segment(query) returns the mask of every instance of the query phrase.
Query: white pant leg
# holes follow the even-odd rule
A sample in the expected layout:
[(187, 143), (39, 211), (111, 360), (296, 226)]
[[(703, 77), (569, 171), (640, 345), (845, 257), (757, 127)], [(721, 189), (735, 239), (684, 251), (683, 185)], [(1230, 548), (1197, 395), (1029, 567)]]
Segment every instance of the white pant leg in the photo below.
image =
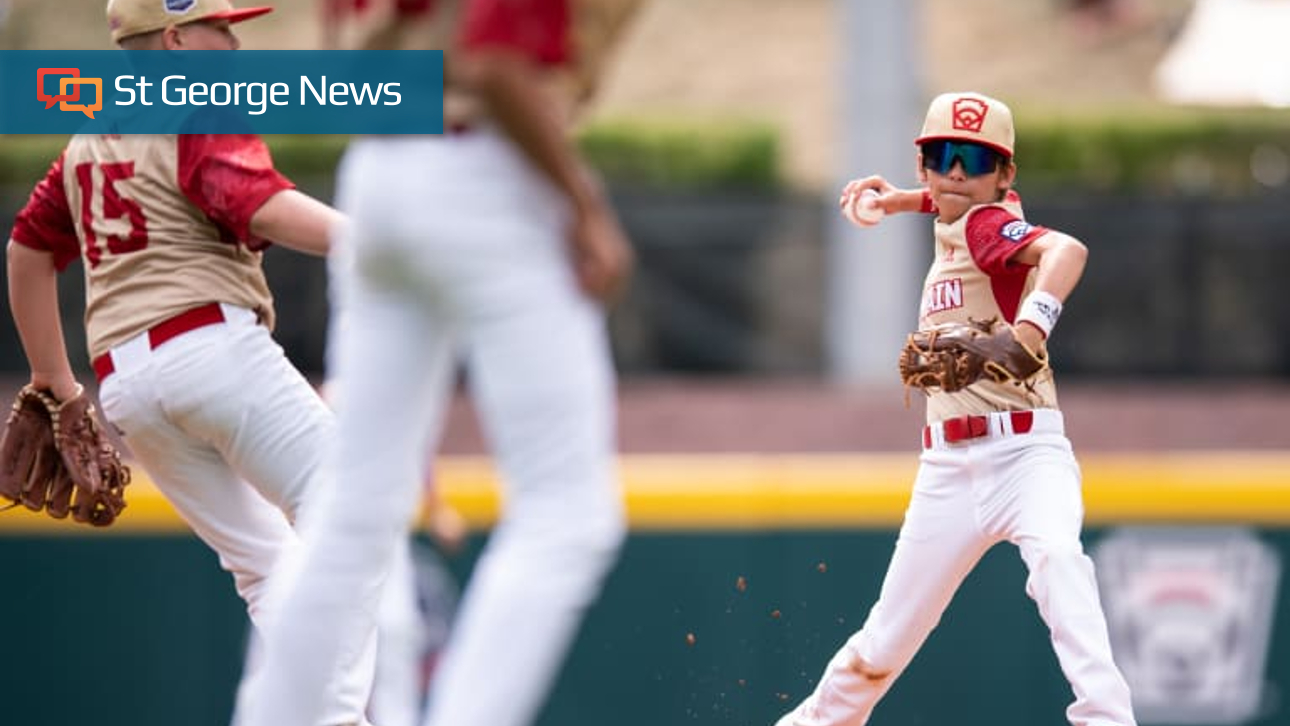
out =
[(153, 425), (168, 426), (213, 449), (252, 487), (292, 518), (297, 514), (333, 433), (334, 417), (306, 379), (293, 367), (265, 327), (255, 324), (251, 311), (225, 307), (230, 322), (192, 330), (133, 360), (103, 383), (108, 391), (120, 380), (129, 379), (131, 395), (142, 405), (154, 406), (150, 418), (125, 429), (128, 436)]
[(426, 640), (423, 620), (419, 610), (416, 576), (412, 560), (410, 536), (403, 546), (396, 548), (377, 616), (377, 667), (368, 714), (372, 721), (380, 726), (416, 726), (420, 723), (423, 700), (422, 691), (422, 658)]
[[(124, 431), (127, 443), (162, 491), (199, 536), (218, 553), (222, 566), (230, 571), (258, 630), (273, 618), (273, 580), (289, 558), (297, 540), (286, 518), (312, 498), (311, 483), (333, 432), (334, 420), (306, 379), (289, 362), (278, 345), (248, 310), (225, 308), (227, 323), (189, 331), (153, 350), (135, 345), (126, 360), (115, 360), (118, 370), (100, 387), (106, 416)], [(326, 724), (360, 723), (370, 689), (372, 652), (357, 654), (332, 672), (326, 698)]]
[(233, 576), (235, 587), (245, 603), (251, 620), (260, 627), (268, 578), (279, 559), (293, 544), (296, 538), (284, 515), (245, 483), (228, 465), (222, 456), (208, 444), (197, 441), (165, 422), (159, 408), (154, 406), (137, 407), (128, 390), (132, 384), (114, 376), (104, 382), (100, 393), (106, 418), (129, 432), (125, 439), (135, 459), (197, 536), (216, 552), (221, 566)]
[[(555, 194), (503, 139), (483, 131), (460, 138), (358, 141), (341, 170), (341, 206), (351, 217), (349, 240), (336, 254), (341, 308), (331, 341), (340, 405), (335, 477), (306, 533), (304, 570), (266, 647), (266, 670), (274, 681), (243, 726), (308, 723), (324, 668), (356, 633), (370, 628), (382, 581), (416, 501), (423, 471), (425, 432), (438, 427), (446, 404), (454, 332), (462, 331), (470, 347), (472, 383), (509, 490), (502, 519), (475, 571), (436, 681), (429, 722), (456, 726), (524, 724), (532, 720), (554, 673), (623, 536), (622, 506), (613, 471), (613, 384), (602, 314), (576, 290), (565, 244), (566, 215)], [(506, 678), (498, 679), (497, 663), (506, 663)]]
[[(474, 307), (496, 313), (474, 317), (467, 329), (472, 393), (506, 485), (506, 510), (472, 576), (443, 663), (433, 683), (428, 723), (437, 726), (520, 726), (533, 722), (582, 619), (614, 559), (626, 529), (615, 465), (614, 380), (601, 310), (574, 288), (562, 257), (550, 261), (549, 272), (537, 265), (509, 271), (499, 289), (514, 292), (515, 301), (491, 300)], [(505, 663), (506, 678), (496, 678), (498, 663)]]
[(1080, 539), (1083, 509), (1079, 470), (1068, 441), (1059, 434), (1039, 434), (1002, 441), (997, 446), (1015, 447), (1011, 453), (996, 458), (1005, 497), (1016, 502), (1008, 538), (1017, 545), (1029, 571), (1026, 589), (1050, 631), (1054, 651), (1076, 697), (1067, 710), (1067, 717), (1074, 726), (1135, 726), (1129, 687), (1114, 662), (1091, 559), (1085, 555)]
[[(309, 509), (300, 568), (286, 597), (281, 618), (266, 634), (262, 680), (252, 697), (241, 701), (235, 722), (244, 726), (278, 726), (317, 723), (328, 671), (372, 636), (386, 577), (397, 548), (407, 539), (407, 525), (422, 491), (427, 433), (442, 417), (449, 393), (452, 325), (446, 316), (429, 307), (418, 292), (417, 266), (392, 239), (366, 233), (390, 216), (379, 213), (374, 217), (360, 209), (352, 215), (351, 236), (342, 241), (346, 251), (334, 261), (332, 281), (337, 305), (329, 337), (329, 372), (338, 412), (337, 443), (325, 466), (319, 501)], [(352, 178), (342, 170), (342, 183), (361, 186), (378, 196), (392, 190), (388, 176)]]
[(967, 472), (967, 453), (962, 450), (924, 452), (914, 486), (912, 497), (878, 598), (861, 630), (854, 634), (829, 662), (814, 692), (778, 722), (778, 726), (864, 726), (878, 703), (913, 658), (939, 620), (964, 578), (996, 540), (983, 533), (977, 524), (972, 482)]
[[(371, 210), (372, 229), (391, 228), (387, 249), (356, 250), (358, 275), (390, 290), (408, 284), (432, 309), (451, 311), (466, 346), (472, 394), (506, 487), (503, 515), (466, 588), (452, 634), (434, 679), (427, 722), (436, 726), (517, 726), (533, 722), (585, 612), (615, 556), (626, 529), (615, 465), (614, 381), (603, 311), (580, 292), (571, 268), (567, 243), (568, 214), (562, 198), (507, 140), (486, 130), (463, 137), (363, 145), (356, 155), (355, 176), (372, 163), (371, 196), (354, 204)], [(498, 678), (498, 663), (505, 663), (506, 678)], [(384, 386), (400, 379), (386, 375)]]
[(265, 580), (295, 537), (282, 510), (269, 501), (298, 503), (319, 460), (331, 423), (329, 414), (315, 403), (312, 389), (288, 363), (264, 329), (244, 319), (189, 331), (154, 350), (134, 345), (129, 361), (117, 357), (118, 371), (104, 381), (100, 390), (105, 416), (121, 430), (131, 450), (166, 497), (197, 534), (218, 553), (222, 566), (230, 571), (254, 621), (258, 620), (263, 604)]
[[(309, 382), (292, 365), (265, 327), (241, 321), (194, 331), (179, 339), (197, 340), (208, 331), (221, 335), (222, 350), (204, 350), (200, 355), (187, 355), (169, 343), (156, 350), (160, 377), (173, 385), (168, 394), (167, 416), (193, 434), (210, 439), (233, 468), (264, 497), (294, 518), (305, 518), (320, 495), (316, 479), (326, 452), (331, 448), (335, 430), (335, 418)], [(329, 673), (319, 725), (362, 723), (370, 694), (375, 665), (375, 635), (344, 654)], [(274, 578), (291, 578), (299, 554), (294, 546), (275, 564)], [(272, 580), (266, 597), (268, 614), (263, 620), (271, 623), (284, 592)], [(245, 681), (253, 688), (257, 665), (252, 652), (248, 654)], [(217, 389), (205, 395), (194, 396), (199, 381), (221, 381)]]

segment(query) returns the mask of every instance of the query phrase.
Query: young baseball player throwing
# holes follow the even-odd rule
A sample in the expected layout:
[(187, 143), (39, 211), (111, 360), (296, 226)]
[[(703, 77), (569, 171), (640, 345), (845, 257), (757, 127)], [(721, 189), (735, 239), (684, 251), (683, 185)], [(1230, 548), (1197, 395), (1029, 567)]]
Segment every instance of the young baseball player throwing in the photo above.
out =
[[(86, 279), (85, 330), (105, 416), (122, 434), (134, 457), (197, 535), (217, 552), (258, 628), (265, 623), (267, 581), (296, 538), (290, 523), (306, 504), (308, 485), (334, 430), (333, 417), (308, 381), (292, 366), (270, 334), (275, 311), (261, 266), (262, 251), (271, 241), (312, 255), (327, 253), (329, 229), (341, 218), (333, 209), (299, 192), (274, 169), (267, 147), (256, 137), (243, 135), (80, 135), (73, 137), (18, 216), (8, 246), (8, 282), (13, 315), (32, 370), (31, 383), (65, 400), (79, 389), (66, 353), (59, 316), (56, 274), (81, 257)], [(235, 50), (240, 44), (229, 25), (269, 12), (269, 8), (234, 9), (227, 0), (111, 0), (106, 9), (113, 40), (126, 49)], [(343, 662), (312, 725), (361, 724), (371, 682), (371, 647)]]
[(778, 721), (778, 726), (862, 726), (935, 626), (963, 579), (990, 547), (1004, 539), (1016, 545), (1029, 571), (1026, 589), (1050, 629), (1053, 648), (1076, 697), (1066, 714), (1074, 726), (1134, 726), (1129, 689), (1113, 660), (1092, 566), (1079, 541), (1083, 515), (1079, 470), (1063, 426), (1044, 346), (1084, 268), (1087, 249), (1071, 236), (1026, 222), (1015, 191), (1014, 128), (1010, 109), (1001, 101), (974, 93), (948, 93), (933, 99), (916, 145), (921, 190), (898, 189), (877, 175), (848, 183), (840, 200), (845, 216), (871, 224), (885, 213), (920, 211), (935, 214), (935, 258), (926, 278), (917, 332), (900, 355), (904, 382), (927, 392), (927, 424), (922, 433), (923, 451), (908, 510), (879, 597), (863, 626), (833, 657), (813, 693)]
[(505, 509), (469, 582), (451, 638), (433, 683), (426, 723), (432, 726), (520, 726), (533, 722), (586, 609), (616, 557), (625, 527), (615, 461), (614, 376), (605, 327), (604, 305), (625, 283), (633, 255), (605, 195), (565, 137), (574, 114), (591, 95), (605, 56), (636, 0), (474, 0), (411, 3), (394, 0), (352, 2), (351, 22), (334, 34), (344, 48), (440, 48), (446, 50), (445, 135), (362, 139), (350, 146), (339, 173), (339, 206), (352, 218), (331, 260), (337, 300), (328, 351), (339, 402), (337, 450), (318, 516), (309, 526), (301, 573), (266, 641), (263, 680), (245, 689), (236, 722), (242, 726), (292, 726), (314, 722), (330, 666), (372, 629), (375, 601), (417, 498), (426, 440), (436, 441), (452, 388), (455, 354), (465, 353), (471, 391), (505, 483)]

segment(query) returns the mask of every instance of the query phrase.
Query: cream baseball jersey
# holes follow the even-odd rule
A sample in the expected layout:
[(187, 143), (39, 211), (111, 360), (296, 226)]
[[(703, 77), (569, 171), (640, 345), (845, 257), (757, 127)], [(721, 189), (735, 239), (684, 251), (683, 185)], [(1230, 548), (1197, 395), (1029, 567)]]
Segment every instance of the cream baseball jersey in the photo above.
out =
[[(333, 30), (332, 44), (346, 49), (371, 49), (444, 50), (449, 65), (455, 48), (498, 46), (522, 52), (548, 70), (544, 81), (553, 91), (562, 117), (569, 121), (592, 96), (613, 45), (642, 0), (533, 0), (523, 3), (500, 0), (329, 0), (327, 25)], [(483, 115), (478, 101), (460, 88), (445, 87), (444, 111), (446, 127), (469, 125)]]
[(271, 329), (275, 321), (272, 300), (262, 268), (262, 249), (269, 243), (250, 234), (250, 218), (269, 197), (294, 185), (274, 170), (268, 149), (258, 137), (247, 135), (80, 135), (73, 137), (17, 217), (11, 238), (24, 246), (52, 253), (60, 271), (78, 257), (83, 257), (86, 285), (86, 328), (90, 354), (93, 358), (178, 313), (213, 302), (229, 303), (255, 311), (260, 321)]
[[(919, 318), (919, 327), (924, 328), (943, 323), (998, 318), (1013, 324), (1020, 303), (1034, 286), (1035, 268), (1011, 260), (1017, 252), (1047, 232), (1046, 228), (1031, 225), (1024, 220), (1019, 196), (1010, 190), (1003, 202), (973, 207), (951, 225), (937, 221), (935, 227), (936, 249), (935, 258), (926, 277)], [(1031, 389), (984, 380), (955, 393), (933, 392), (927, 402), (927, 420), (933, 422), (968, 414), (981, 414), (995, 411), (1058, 407), (1051, 369), (1038, 376)]]

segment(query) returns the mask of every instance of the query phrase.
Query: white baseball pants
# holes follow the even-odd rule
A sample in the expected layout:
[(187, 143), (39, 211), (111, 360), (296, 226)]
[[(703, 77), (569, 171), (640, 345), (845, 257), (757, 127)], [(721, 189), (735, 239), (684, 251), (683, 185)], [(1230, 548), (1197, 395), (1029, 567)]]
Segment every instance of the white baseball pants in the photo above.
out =
[(423, 657), (427, 640), (423, 618), (419, 609), (416, 576), (413, 560), (411, 539), (406, 539), (395, 551), (377, 614), (378, 641), (375, 677), (368, 712), (373, 722), (381, 726), (419, 726), (422, 711)]
[(264, 698), (248, 704), (242, 726), (293, 726), (312, 722), (329, 668), (372, 628), (383, 581), (422, 490), (427, 437), (436, 443), (452, 388), (455, 354), (464, 349), (470, 390), (504, 482), (504, 511), (466, 589), (455, 627), (433, 684), (425, 723), (431, 726), (523, 726), (532, 722), (625, 534), (623, 507), (615, 469), (614, 378), (602, 309), (577, 288), (566, 244), (568, 213), (562, 198), (502, 135), (485, 129), (441, 137), (360, 140), (350, 148), (340, 172), (340, 206), (352, 219), (333, 257), (333, 290), (339, 294), (329, 343), (338, 401), (339, 441), (318, 518), (305, 529), (304, 566), (278, 627), (267, 638)]
[(778, 722), (778, 726), (864, 726), (875, 706), (912, 659), (939, 620), (962, 581), (991, 546), (1005, 540), (1017, 545), (1029, 572), (1026, 589), (1049, 628), (1054, 651), (1076, 697), (1066, 714), (1073, 726), (1135, 726), (1128, 686), (1114, 663), (1091, 560), (1084, 554), (1080, 538), (1083, 515), (1080, 474), (1058, 410), (1035, 410), (1032, 430), (1025, 434), (1012, 434), (1007, 414), (990, 414), (988, 436), (950, 444), (934, 426), (930, 446), (922, 454), (910, 504), (878, 599), (861, 630), (853, 635), (831, 660), (814, 692)]
[[(298, 540), (289, 522), (308, 500), (307, 490), (334, 432), (333, 415), (249, 309), (222, 304), (225, 322), (196, 328), (152, 348), (145, 332), (111, 350), (114, 371), (100, 383), (99, 395), (105, 418), (118, 428), (136, 460), (195, 533), (218, 554), (221, 566), (229, 572), (256, 628), (263, 629), (271, 611), (268, 583), (272, 572), (288, 559)], [(373, 666), (359, 657), (338, 670), (317, 725), (362, 723)]]

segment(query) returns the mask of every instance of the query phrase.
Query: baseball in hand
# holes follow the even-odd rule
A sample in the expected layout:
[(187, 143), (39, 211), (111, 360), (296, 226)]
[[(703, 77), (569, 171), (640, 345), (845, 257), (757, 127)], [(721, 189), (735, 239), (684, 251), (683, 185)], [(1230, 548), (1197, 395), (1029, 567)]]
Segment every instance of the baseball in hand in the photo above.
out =
[(853, 195), (844, 209), (844, 216), (850, 221), (860, 227), (869, 227), (877, 224), (885, 217), (885, 212), (882, 207), (878, 205), (877, 201), (879, 194), (875, 189), (866, 189), (857, 195)]

